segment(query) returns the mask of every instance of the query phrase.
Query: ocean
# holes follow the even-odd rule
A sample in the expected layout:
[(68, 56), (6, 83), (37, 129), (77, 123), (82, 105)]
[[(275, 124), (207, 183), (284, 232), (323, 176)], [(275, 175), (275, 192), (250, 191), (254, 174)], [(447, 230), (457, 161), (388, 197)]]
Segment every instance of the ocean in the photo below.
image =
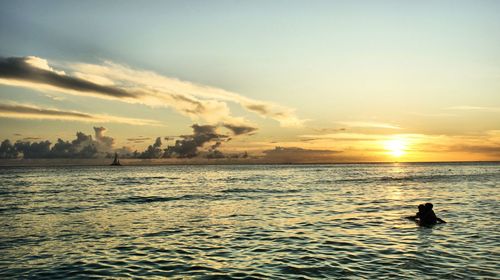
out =
[[(500, 279), (500, 238), (499, 205), (500, 163), (412, 164), (388, 164), (300, 165), (209, 165), (58, 167), (0, 167), (0, 279), (132, 278), (233, 279), (341, 279), (345, 278), (396, 279)], [(448, 222), (430, 227), (421, 227), (404, 217), (416, 214), (418, 204), (432, 202), (437, 216)]]

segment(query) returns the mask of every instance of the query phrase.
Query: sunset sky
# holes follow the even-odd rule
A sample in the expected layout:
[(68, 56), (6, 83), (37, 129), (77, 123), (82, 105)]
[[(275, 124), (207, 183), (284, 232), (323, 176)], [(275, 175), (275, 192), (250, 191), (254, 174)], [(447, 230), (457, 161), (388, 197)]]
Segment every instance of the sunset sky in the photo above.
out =
[(185, 136), (197, 134), (193, 124), (210, 125), (220, 137), (206, 142), (198, 151), (217, 148), (226, 155), (247, 152), (252, 156), (326, 162), (367, 161), (437, 161), (500, 160), (500, 1), (395, 1), (0, 1), (0, 139), (28, 141), (74, 139), (77, 130), (95, 137), (93, 127), (106, 127), (105, 135), (114, 138), (112, 147), (143, 151), (161, 136), (163, 149)]

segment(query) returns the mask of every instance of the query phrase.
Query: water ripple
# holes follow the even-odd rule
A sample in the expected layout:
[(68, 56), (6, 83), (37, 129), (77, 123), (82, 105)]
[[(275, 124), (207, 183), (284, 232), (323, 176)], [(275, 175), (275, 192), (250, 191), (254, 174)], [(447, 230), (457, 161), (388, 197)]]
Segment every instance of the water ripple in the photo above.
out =
[[(416, 278), (429, 279), (499, 279), (500, 239), (497, 214), (500, 210), (498, 187), (500, 180), (500, 164), (434, 164), (231, 166), (161, 166), (112, 168), (100, 167), (0, 168), (0, 279), (130, 278), (263, 279), (385, 278), (402, 279)], [(437, 214), (450, 223), (425, 228), (403, 218), (416, 212), (416, 204), (433, 201)]]

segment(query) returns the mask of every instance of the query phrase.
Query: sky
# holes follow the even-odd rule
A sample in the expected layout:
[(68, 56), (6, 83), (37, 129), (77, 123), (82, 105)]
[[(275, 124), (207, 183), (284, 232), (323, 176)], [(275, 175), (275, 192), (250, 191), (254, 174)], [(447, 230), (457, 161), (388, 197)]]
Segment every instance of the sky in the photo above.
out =
[[(317, 162), (402, 161), (467, 161), (500, 160), (500, 11), (500, 1), (489, 0), (461, 1), (380, 1), (0, 1), (0, 139), (15, 141), (74, 140), (77, 131), (91, 136), (110, 152), (118, 149), (143, 152), (150, 145), (164, 149), (171, 145), (172, 157), (182, 156), (181, 145), (193, 145), (190, 155), (194, 157), (242, 155), (246, 151), (250, 156), (273, 160)], [(157, 137), (161, 138), (161, 146), (154, 145)]]

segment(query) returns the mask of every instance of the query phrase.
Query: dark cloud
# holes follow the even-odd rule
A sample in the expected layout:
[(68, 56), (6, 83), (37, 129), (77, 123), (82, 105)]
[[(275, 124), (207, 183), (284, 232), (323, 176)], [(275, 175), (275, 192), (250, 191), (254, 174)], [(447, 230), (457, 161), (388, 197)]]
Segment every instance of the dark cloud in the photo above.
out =
[(307, 142), (312, 141), (323, 140), (320, 138), (308, 138), (306, 139), (300, 139), (301, 142)]
[(63, 111), (50, 109), (46, 109), (35, 107), (23, 105), (18, 105), (0, 104), (0, 112), (9, 113), (27, 114), (34, 115), (60, 116), (83, 118), (93, 119), (94, 117), (88, 114), (76, 112)]
[(191, 104), (194, 107), (187, 109), (189, 108), (185, 108), (181, 109), (183, 111), (190, 114), (194, 114), (197, 115), (205, 112), (206, 111), (206, 107), (204, 106), (202, 102), (193, 99), (182, 95), (175, 94), (171, 94), (171, 97), (175, 100)]
[(140, 158), (147, 159), (158, 158), (162, 157), (163, 153), (163, 151), (161, 148), (162, 144), (161, 139), (161, 137), (157, 137), (154, 144), (153, 145), (149, 145), (147, 149), (138, 156)]
[(225, 154), (218, 150), (218, 149), (222, 144), (222, 142), (221, 141), (217, 141), (212, 145), (211, 145), (205, 157), (210, 159), (225, 158), (226, 156)]
[(65, 141), (61, 139), (58, 139), (56, 143), (54, 145), (51, 150), (51, 157), (56, 158), (68, 158), (75, 157), (78, 151), (75, 148), (69, 141)]
[(211, 146), (211, 150), (214, 150), (218, 148), (218, 146), (219, 148), (222, 142), (221, 141), (217, 141), (216, 143)]
[(0, 159), (14, 159), (18, 157), (18, 152), (16, 148), (12, 144), (9, 140), (4, 140), (0, 145)]
[[(113, 149), (114, 139), (104, 135), (106, 129), (103, 127), (94, 127), (95, 135), (95, 139), (81, 132), (76, 132), (76, 138), (71, 141), (67, 141), (60, 139), (51, 147), (51, 141), (29, 142), (31, 141), (17, 141), (14, 145), (8, 140), (3, 141), (0, 147), (0, 159), (23, 157), (27, 159), (34, 158), (84, 158), (107, 157), (114, 152), (119, 152), (122, 156), (126, 157), (150, 159), (154, 158), (169, 157), (190, 158), (198, 155), (198, 149), (207, 143), (214, 141), (216, 142), (209, 147), (208, 153), (210, 158), (216, 158), (223, 157), (223, 153), (217, 150), (223, 141), (228, 141), (230, 138), (225, 135), (218, 134), (216, 131), (216, 126), (196, 124), (192, 126), (193, 130), (193, 134), (180, 136), (181, 139), (177, 140), (174, 146), (170, 146), (163, 150), (162, 147), (162, 137), (156, 138), (155, 142), (142, 152), (132, 152), (127, 146), (119, 149)], [(135, 140), (138, 138), (131, 138), (128, 140)], [(142, 137), (141, 140), (150, 138)]]
[(248, 104), (244, 106), (244, 107), (251, 111), (253, 111), (259, 113), (263, 115), (265, 115), (269, 114), (269, 110), (266, 105), (262, 104)]
[(223, 124), (224, 127), (232, 131), (233, 134), (236, 135), (249, 134), (256, 131), (257, 129), (257, 128), (249, 126), (243, 125), (238, 125), (228, 124), (227, 123)]
[(86, 113), (71, 111), (64, 111), (57, 109), (49, 109), (37, 107), (32, 105), (18, 104), (0, 104), (0, 117), (15, 118), (19, 118), (44, 119), (61, 120), (80, 121), (89, 122), (93, 121), (98, 122), (110, 122), (125, 123), (133, 125), (158, 125), (159, 122), (152, 120), (143, 119), (125, 118), (118, 117), (107, 115), (98, 115), (100, 114), (93, 115)]
[(40, 140), (42, 138), (38, 137), (26, 137), (21, 140), (26, 141)]
[[(103, 127), (94, 127), (96, 140), (92, 139), (92, 135), (87, 135), (81, 132), (76, 132), (76, 138), (70, 142), (60, 139), (51, 147), (51, 142), (47, 140), (38, 142), (31, 142), (28, 140), (37, 140), (38, 138), (32, 137), (21, 140), (12, 145), (9, 140), (3, 141), (0, 150), (0, 158), (16, 158), (20, 156), (27, 159), (36, 158), (89, 158), (102, 157), (113, 151), (114, 139), (103, 134), (107, 130)], [(123, 148), (123, 152), (128, 151), (127, 149)]]
[(135, 98), (139, 95), (136, 93), (132, 93), (120, 88), (100, 85), (89, 81), (48, 70), (35, 67), (29, 63), (28, 64), (29, 57), (7, 57), (9, 58), (0, 57), (0, 78), (26, 81), (36, 83), (49, 85), (61, 88), (83, 92), (90, 92), (97, 93), (111, 97), (120, 98)]
[[(184, 158), (191, 158), (200, 155), (200, 150), (205, 144), (212, 143), (203, 155), (208, 158), (221, 158), (228, 157), (217, 149), (223, 144), (221, 143), (230, 141), (232, 138), (226, 135), (220, 134), (216, 131), (217, 126), (213, 125), (201, 125), (195, 124), (192, 126), (193, 130), (193, 134), (180, 136), (181, 139), (176, 140), (174, 145), (168, 146), (165, 150), (164, 157), (171, 158), (169, 157)], [(235, 135), (249, 134), (257, 130), (257, 128), (244, 125), (236, 125), (225, 123), (221, 125), (230, 130)], [(239, 157), (239, 155), (232, 155), (229, 157)]]
[(77, 132), (76, 139), (70, 142), (59, 139), (57, 141), (52, 148), (51, 152), (49, 157), (54, 158), (92, 158), (97, 157), (99, 153), (96, 141), (94, 141), (90, 135), (86, 135), (81, 132)]
[(23, 158), (29, 159), (38, 158), (49, 158), (51, 157), (51, 153), (50, 146), (51, 145), (50, 141), (46, 140), (47, 141), (33, 142), (33, 143), (21, 141), (16, 142), (14, 145), (17, 151), (23, 154)]
[(226, 158), (226, 155), (220, 151), (218, 150), (212, 150), (207, 153), (206, 158), (211, 159), (215, 159)]
[[(134, 157), (134, 151), (129, 147), (123, 146), (123, 147), (115, 149), (114, 152), (121, 156), (119, 157), (129, 158), (138, 157), (138, 153), (136, 150), (136, 154)], [(114, 155), (113, 153), (109, 153), (105, 156), (109, 158), (114, 157)]]
[[(113, 148), (115, 142), (113, 138), (105, 135), (106, 129), (103, 127), (94, 127), (95, 135), (95, 139), (81, 132), (76, 132), (76, 138), (71, 141), (67, 141), (60, 139), (51, 147), (51, 141), (30, 142), (26, 140), (18, 141), (14, 144), (7, 140), (4, 141), (0, 149), (0, 158), (15, 158), (19, 157), (28, 158), (86, 158), (109, 157), (115, 152), (119, 153), (121, 157), (128, 158), (141, 158), (146, 159), (163, 158), (191, 158), (199, 156), (209, 158), (244, 158), (248, 156), (245, 152), (245, 155), (235, 154), (226, 155), (219, 150), (223, 143), (231, 140), (231, 137), (217, 132), (217, 126), (211, 125), (202, 125), (192, 124), (193, 133), (189, 135), (183, 135), (179, 136), (174, 145), (170, 145), (166, 149), (162, 149), (162, 137), (157, 137), (152, 145), (149, 145), (143, 152), (137, 151), (133, 152), (129, 147), (124, 147), (117, 149)], [(137, 140), (142, 141), (150, 138), (140, 136), (136, 138), (129, 138), (126, 140), (133, 141)], [(247, 129), (241, 133), (246, 133), (253, 130)], [(169, 140), (173, 137), (164, 137)]]
[(228, 136), (219, 134), (216, 131), (216, 126), (208, 125), (199, 125), (195, 124), (192, 125), (193, 131), (193, 135), (184, 135), (180, 137), (183, 139), (176, 140), (175, 145), (169, 146), (165, 150), (164, 157), (190, 158), (198, 156), (198, 149), (202, 147), (205, 144), (212, 141), (219, 141), (224, 140), (228, 138)]
[(279, 147), (279, 146), (274, 149), (263, 151), (265, 155), (265, 160), (268, 162), (300, 162), (304, 163), (313, 162), (330, 162), (336, 159), (339, 159), (339, 155), (343, 152), (332, 150), (321, 150), (305, 149), (297, 147)]
[(128, 138), (125, 140), (132, 142), (138, 143), (139, 142), (143, 142), (151, 139), (150, 137), (146, 137), (138, 136), (140, 137), (132, 138)]
[(455, 152), (455, 151), (472, 153), (487, 154), (491, 155), (500, 156), (500, 143), (492, 143), (494, 144), (474, 145), (455, 145), (448, 148), (449, 151)]

